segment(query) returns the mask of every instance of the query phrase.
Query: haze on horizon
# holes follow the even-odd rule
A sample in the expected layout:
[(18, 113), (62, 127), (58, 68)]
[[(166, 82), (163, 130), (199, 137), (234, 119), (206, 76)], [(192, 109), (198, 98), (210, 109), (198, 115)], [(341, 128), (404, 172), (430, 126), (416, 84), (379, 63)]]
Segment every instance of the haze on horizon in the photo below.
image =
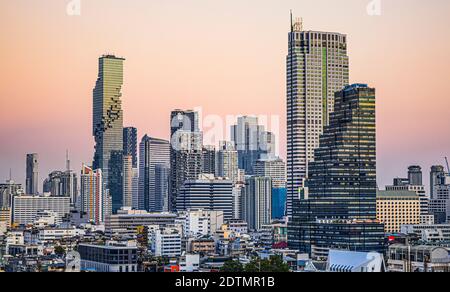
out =
[(405, 176), (407, 165), (417, 164), (423, 167), (425, 183), (431, 165), (444, 163), (444, 156), (450, 156), (450, 100), (448, 92), (450, 60), (448, 53), (450, 49), (450, 2), (445, 0), (431, 0), (427, 2), (416, 0), (381, 1), (381, 16), (368, 16), (366, 9), (371, 0), (332, 1), (256, 0), (238, 1), (168, 0), (81, 0), (81, 16), (68, 16), (65, 7), (71, 0), (16, 0), (1, 2), (0, 7), (0, 60), (3, 65), (0, 75), (0, 181), (7, 179), (11, 167), (15, 181), (24, 184), (26, 153), (40, 153), (40, 182), (53, 170), (64, 169), (66, 149), (70, 151), (72, 168), (79, 172), (82, 162), (91, 162), (95, 146), (92, 135), (92, 92), (97, 76), (98, 57), (105, 53), (113, 53), (126, 58), (124, 75), (123, 102), (125, 125), (138, 127), (140, 139), (144, 134), (169, 139), (169, 112), (176, 108), (190, 109), (202, 106), (203, 115), (274, 115), (280, 117), (281, 156), (285, 158), (285, 62), (289, 24), (289, 10), (293, 9), (295, 16), (303, 17), (305, 30), (334, 31), (348, 34), (351, 83), (366, 83), (377, 89), (378, 181), (380, 187), (391, 183), (392, 177)]

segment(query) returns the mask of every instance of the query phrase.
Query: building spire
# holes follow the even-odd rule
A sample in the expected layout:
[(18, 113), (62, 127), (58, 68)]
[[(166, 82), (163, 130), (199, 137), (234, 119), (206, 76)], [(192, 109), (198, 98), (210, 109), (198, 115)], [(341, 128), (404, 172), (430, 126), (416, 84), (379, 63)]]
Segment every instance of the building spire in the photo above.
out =
[(292, 8), (290, 11), (290, 21), (291, 31), (292, 33), (294, 29), (293, 24), (293, 17)]
[(66, 170), (69, 171), (70, 171), (70, 161), (69, 156), (69, 152), (66, 148)]

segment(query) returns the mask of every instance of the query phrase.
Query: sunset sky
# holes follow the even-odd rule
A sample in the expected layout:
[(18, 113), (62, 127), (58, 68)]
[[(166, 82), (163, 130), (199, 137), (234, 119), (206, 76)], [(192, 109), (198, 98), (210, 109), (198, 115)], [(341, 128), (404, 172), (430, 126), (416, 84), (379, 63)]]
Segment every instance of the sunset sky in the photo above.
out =
[(112, 53), (126, 58), (124, 75), (123, 102), (125, 126), (136, 126), (139, 131), (139, 139), (145, 134), (168, 139), (170, 111), (176, 108), (184, 109), (202, 107), (203, 115), (229, 115), (250, 114), (280, 117), (281, 156), (285, 158), (285, 62), (289, 24), (289, 10), (293, 9), (295, 15), (304, 18), (304, 29), (341, 32), (348, 35), (351, 83), (366, 83), (377, 89), (378, 179), (380, 187), (390, 183), (393, 177), (405, 176), (408, 164), (420, 164), (424, 169), (424, 179), (427, 183), (431, 164), (443, 164), (445, 155), (450, 156), (450, 5), (449, 0), (381, 0), (381, 16), (369, 16), (366, 7), (372, 0), (317, 0), (313, 1), (289, 0), (81, 0), (81, 16), (68, 16), (66, 6), (71, 0), (0, 0), (0, 137), (0, 181), (7, 179), (11, 167), (15, 181), (24, 183), (26, 153), (40, 153), (40, 181), (52, 170), (64, 169), (65, 151), (69, 149), (73, 168), (79, 173), (82, 162), (90, 162), (93, 156), (92, 119), (92, 91), (97, 75), (97, 58), (104, 53)]

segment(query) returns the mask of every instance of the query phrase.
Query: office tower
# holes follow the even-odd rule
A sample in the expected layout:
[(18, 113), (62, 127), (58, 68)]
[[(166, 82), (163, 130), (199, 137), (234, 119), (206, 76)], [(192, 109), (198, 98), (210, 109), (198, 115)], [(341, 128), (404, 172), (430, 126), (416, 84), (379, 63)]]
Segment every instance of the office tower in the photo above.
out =
[(26, 193), (32, 195), (38, 194), (39, 193), (38, 186), (39, 181), (38, 183), (39, 178), (38, 171), (39, 165), (38, 158), (38, 154), (27, 154), (26, 171)]
[(155, 211), (158, 212), (169, 212), (169, 186), (170, 168), (166, 165), (161, 164), (157, 164), (155, 167)]
[(4, 208), (6, 209), (10, 209), (12, 204), (12, 197), (15, 195), (21, 194), (24, 192), (21, 184), (16, 184), (11, 178), (5, 182), (7, 183), (1, 184), (0, 185), (0, 209)]
[(117, 150), (119, 151), (113, 150), (115, 151), (111, 151), (109, 163), (109, 180), (108, 182), (109, 186), (108, 190), (112, 205), (112, 212), (115, 213), (124, 206), (124, 197), (123, 192), (124, 188), (123, 184), (124, 180), (123, 175), (124, 177), (123, 162), (123, 150)]
[(216, 170), (216, 151), (214, 146), (208, 145), (204, 145), (202, 151), (202, 169), (203, 173), (210, 174), (215, 174)]
[(123, 128), (123, 147), (124, 155), (131, 155), (132, 157), (132, 168), (137, 168), (138, 166), (137, 142), (137, 128), (131, 127), (127, 127)]
[(137, 168), (132, 168), (132, 209), (139, 209), (139, 169)]
[(49, 193), (53, 196), (63, 196), (70, 197), (72, 203), (75, 203), (77, 191), (78, 191), (77, 186), (77, 177), (75, 173), (66, 171), (55, 171), (51, 173), (46, 179), (43, 184), (43, 193)]
[(433, 199), (436, 197), (436, 186), (441, 185), (446, 176), (446, 174), (444, 170), (444, 167), (439, 165), (440, 166), (433, 166), (431, 167), (430, 176), (430, 198)]
[(258, 124), (258, 117), (242, 116), (244, 117), (239, 117), (236, 125), (231, 126), (231, 139), (234, 143), (238, 154), (239, 168), (245, 170), (247, 175), (254, 175), (254, 164), (261, 156), (268, 153), (267, 149), (271, 150), (271, 141), (275, 139), (273, 134), (265, 131), (264, 126)]
[(186, 180), (193, 180), (197, 179), (199, 175), (203, 173), (202, 166), (202, 161), (203, 155), (202, 151), (203, 147), (203, 134), (199, 129), (198, 112), (188, 111), (176, 110), (171, 113), (171, 132), (170, 165), (170, 172), (169, 207), (171, 211), (176, 211), (176, 199), (180, 189)]
[(433, 223), (439, 224), (450, 223), (450, 174), (446, 173), (443, 167), (439, 166), (433, 166), (431, 170), (430, 177), (430, 186), (432, 190), (432, 197), (429, 202), (429, 210), (430, 214), (434, 216), (435, 222)]
[(238, 157), (238, 153), (233, 142), (221, 141), (220, 143), (219, 150), (217, 156), (217, 170), (216, 175), (219, 177), (224, 177), (229, 178), (235, 185), (239, 180), (239, 172)]
[(233, 195), (232, 211), (233, 215), (233, 219), (240, 220), (238, 219), (243, 219), (243, 198), (245, 190), (245, 184), (244, 182), (235, 183), (232, 191)]
[(270, 177), (272, 180), (272, 218), (280, 219), (285, 216), (286, 208), (286, 197), (287, 193), (286, 186), (286, 165), (282, 159), (277, 157), (271, 156), (273, 157), (269, 157), (257, 160), (255, 164), (255, 176)]
[(160, 206), (160, 202), (157, 202), (156, 184), (160, 185), (165, 182), (158, 182), (156, 175), (156, 167), (159, 165), (163, 166), (167, 169), (170, 168), (170, 146), (169, 141), (150, 137), (146, 135), (142, 139), (140, 145), (140, 154), (139, 167), (140, 171), (139, 182), (139, 209), (155, 212), (156, 211), (163, 211), (156, 205)]
[(133, 207), (133, 156), (131, 155), (124, 155), (123, 158), (123, 207)]
[(224, 178), (215, 178), (214, 175), (205, 174), (194, 180), (186, 180), (182, 187), (180, 189), (179, 196), (177, 197), (176, 204), (177, 211), (201, 210), (208, 211), (223, 211), (225, 221), (233, 218), (233, 212), (232, 208), (233, 200), (233, 185), (232, 181)]
[(57, 220), (60, 221), (65, 217), (69, 215), (70, 211), (70, 197), (53, 197), (46, 195), (41, 196), (35, 195), (17, 195), (13, 197), (12, 208), (12, 222), (15, 224), (22, 225), (33, 224), (38, 216), (38, 213), (44, 210), (47, 211), (54, 211), (57, 215)]
[[(123, 82), (123, 63), (125, 59), (116, 57), (111, 55), (103, 55), (99, 60), (99, 67), (98, 78), (93, 93), (93, 135), (95, 139), (95, 152), (94, 156), (93, 169), (101, 169), (104, 182), (111, 195), (116, 209), (121, 200), (122, 194), (121, 182), (122, 178), (116, 176), (121, 174), (122, 158), (119, 157), (118, 151), (123, 152), (123, 113), (122, 108), (121, 93)], [(115, 150), (115, 165), (111, 165), (111, 157)], [(110, 180), (114, 185), (110, 186)]]
[(349, 83), (349, 59), (347, 55), (347, 36), (342, 34), (329, 32), (304, 31), (300, 20), (293, 22), (291, 17), (291, 30), (289, 34), (289, 40), (288, 55), (286, 60), (287, 68), (287, 185), (288, 192), (287, 205), (287, 215), (292, 216), (293, 201), (299, 197), (304, 181), (307, 177), (309, 166), (314, 159), (314, 151), (319, 145), (319, 138), (324, 128), (329, 122), (329, 114), (333, 111), (334, 99), (334, 93), (340, 90)]
[(272, 206), (272, 179), (269, 177), (260, 177), (254, 176), (247, 179), (244, 193), (242, 199), (243, 200), (242, 209), (243, 219), (248, 223), (248, 227), (252, 230), (261, 230), (263, 225), (271, 224)]
[(96, 224), (102, 224), (105, 220), (107, 214), (112, 212), (106, 209), (109, 208), (107, 200), (107, 193), (104, 187), (103, 178), (103, 174), (101, 169), (94, 170), (86, 165), (83, 165), (81, 173), (81, 190), (80, 203), (81, 211), (86, 213), (90, 221)]
[(286, 165), (282, 159), (278, 157), (272, 157), (270, 158), (266, 158), (260, 159), (255, 162), (255, 168), (254, 166), (256, 176), (268, 177), (272, 178), (272, 182), (273, 188), (286, 188)]
[(272, 219), (283, 219), (286, 214), (286, 204), (287, 194), (287, 190), (284, 186), (284, 188), (273, 188), (272, 191)]
[(380, 222), (384, 224), (386, 233), (400, 233), (402, 225), (415, 225), (420, 224), (421, 220), (420, 215), (420, 198), (417, 193), (410, 191), (377, 191), (377, 217)]
[(260, 143), (261, 157), (259, 158), (267, 158), (274, 157), (276, 153), (276, 137), (274, 133), (266, 131), (263, 131), (260, 136)]
[(377, 221), (376, 204), (377, 183), (376, 178), (376, 130), (375, 107), (375, 89), (362, 84), (354, 84), (336, 93), (335, 98), (334, 112), (330, 115), (330, 122), (320, 139), (320, 146), (315, 151), (315, 159), (309, 164), (307, 186), (294, 206), (293, 220), (289, 223), (289, 243), (290, 247), (310, 254), (314, 257), (326, 256), (329, 249), (343, 249), (355, 251), (383, 251), (384, 231), (384, 226)]
[(420, 186), (423, 185), (422, 180), (422, 171), (420, 166), (410, 166), (408, 169), (408, 180), (410, 185)]

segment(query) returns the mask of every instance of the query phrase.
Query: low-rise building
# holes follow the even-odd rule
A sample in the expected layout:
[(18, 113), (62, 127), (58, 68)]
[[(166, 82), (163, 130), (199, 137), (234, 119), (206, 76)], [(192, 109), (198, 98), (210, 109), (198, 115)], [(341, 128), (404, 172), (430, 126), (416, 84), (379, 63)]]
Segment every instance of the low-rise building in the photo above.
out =
[(81, 258), (81, 270), (87, 271), (104, 272), (137, 272), (137, 246), (135, 242), (108, 242), (104, 245), (81, 244), (77, 247)]
[(388, 271), (393, 272), (450, 272), (450, 260), (448, 251), (445, 248), (433, 246), (414, 246), (397, 244), (389, 246), (388, 255), (388, 259), (387, 263), (388, 267)]

